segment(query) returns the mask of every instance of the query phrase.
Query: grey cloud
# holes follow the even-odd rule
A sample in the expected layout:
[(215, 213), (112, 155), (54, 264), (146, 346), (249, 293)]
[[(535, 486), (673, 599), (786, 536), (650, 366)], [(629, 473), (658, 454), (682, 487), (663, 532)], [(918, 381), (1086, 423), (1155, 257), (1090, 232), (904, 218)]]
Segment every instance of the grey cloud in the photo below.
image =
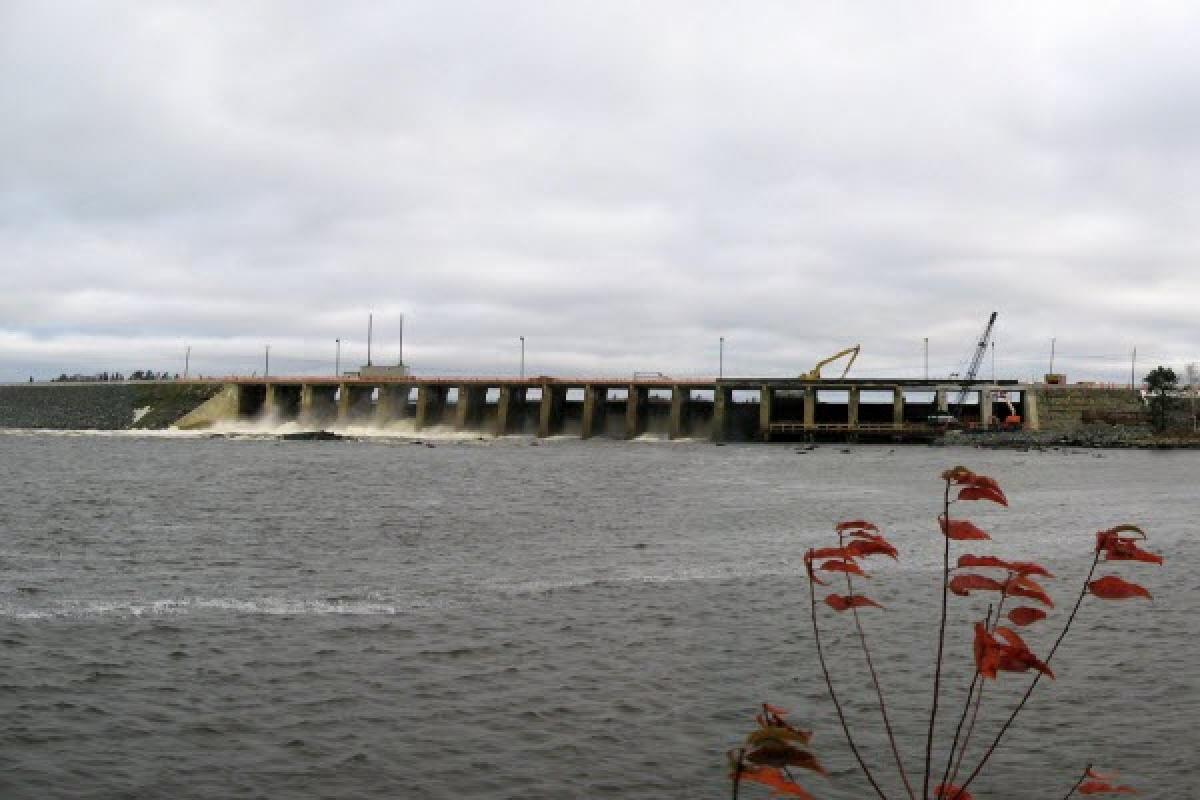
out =
[(171, 368), (188, 342), (205, 372), (254, 369), (268, 341), (282, 368), (320, 369), (339, 336), (359, 358), (368, 308), (386, 331), (403, 310), (409, 321), (408, 355), (419, 371), (512, 371), (517, 335), (529, 337), (531, 367), (540, 372), (714, 371), (718, 336), (727, 336), (727, 372), (791, 375), (846, 344), (862, 342), (861, 374), (920, 373), (922, 337), (931, 337), (931, 367), (957, 370), (991, 309), (1000, 310), (998, 369), (1022, 378), (1044, 371), (1050, 336), (1058, 336), (1072, 377), (1122, 379), (1130, 347), (1180, 365), (1200, 358), (1193, 308), (1198, 289), (1195, 184), (1200, 87), (1190, 36), (1198, 14), (1186, 4), (1123, 12), (1082, 3), (1042, 9), (803, 5), (458, 3), (418, 4), (43, 4), (7, 3), (0, 19), (0, 149), (0, 250), (7, 286), (0, 300), (0, 379), (89, 369)]

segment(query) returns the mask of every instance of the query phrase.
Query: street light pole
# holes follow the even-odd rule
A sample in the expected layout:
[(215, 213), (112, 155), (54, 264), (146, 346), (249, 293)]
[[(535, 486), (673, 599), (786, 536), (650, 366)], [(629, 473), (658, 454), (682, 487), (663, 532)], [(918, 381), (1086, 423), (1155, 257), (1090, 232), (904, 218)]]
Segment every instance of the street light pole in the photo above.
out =
[(520, 348), (521, 352), (520, 359), (520, 376), (523, 380), (525, 376), (525, 337), (520, 335)]
[(270, 345), (266, 345), (265, 350), (264, 378), (269, 377), (269, 365)]
[(723, 379), (723, 361), (724, 337), (722, 336), (719, 341), (719, 379)]
[(187, 345), (185, 352), (185, 362), (184, 377), (185, 379), (189, 376), (190, 356), (191, 346)]
[(340, 338), (335, 338), (335, 377), (340, 376)]
[(928, 352), (929, 338), (924, 336), (924, 379), (929, 380), (929, 371)]

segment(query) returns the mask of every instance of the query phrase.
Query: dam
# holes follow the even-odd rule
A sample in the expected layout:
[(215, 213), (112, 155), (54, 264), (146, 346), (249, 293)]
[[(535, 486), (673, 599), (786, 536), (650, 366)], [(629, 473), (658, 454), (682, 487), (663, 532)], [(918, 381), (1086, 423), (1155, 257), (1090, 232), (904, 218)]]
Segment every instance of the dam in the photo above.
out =
[(1025, 429), (1039, 430), (1038, 393), (1014, 381), (962, 383), (932, 380), (882, 379), (725, 378), (719, 379), (626, 378), (348, 377), (225, 378), (220, 389), (206, 403), (176, 422), (179, 428), (200, 428), (228, 420), (268, 418), (279, 423), (294, 421), (305, 427), (368, 426), (383, 428), (403, 420), (415, 430), (442, 426), (494, 436), (525, 434), (546, 437), (565, 435), (633, 439), (648, 433), (673, 439), (704, 438), (719, 442), (832, 439), (924, 440), (940, 436), (946, 429), (937, 416), (952, 411), (966, 428), (989, 429), (1016, 415)]
[(317, 376), (228, 377), (150, 381), (79, 381), (0, 384), (0, 429), (91, 430), (150, 429), (217, 430), (241, 423), (292, 423), (307, 429), (367, 427), (400, 434), (429, 429), (452, 430), (486, 436), (514, 435), (620, 439), (657, 438), (763, 442), (825, 440), (927, 441), (944, 435), (946, 414), (953, 414), (966, 430), (1014, 430), (1051, 434), (1091, 431), (1145, 430), (1150, 417), (1139, 389), (1083, 384), (1022, 383), (1010, 380), (975, 381), (967, 385), (955, 380), (872, 379), (604, 377), (344, 376)]

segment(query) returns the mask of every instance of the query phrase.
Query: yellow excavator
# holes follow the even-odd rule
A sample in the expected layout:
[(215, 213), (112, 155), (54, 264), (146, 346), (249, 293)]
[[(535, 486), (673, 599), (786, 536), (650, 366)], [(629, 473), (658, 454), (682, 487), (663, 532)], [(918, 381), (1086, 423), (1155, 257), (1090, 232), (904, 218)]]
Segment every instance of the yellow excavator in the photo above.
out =
[(822, 380), (821, 371), (822, 367), (843, 357), (849, 355), (850, 357), (840, 378), (844, 378), (853, 364), (860, 351), (860, 345), (854, 345), (818, 362), (813, 369), (798, 376), (801, 380)]

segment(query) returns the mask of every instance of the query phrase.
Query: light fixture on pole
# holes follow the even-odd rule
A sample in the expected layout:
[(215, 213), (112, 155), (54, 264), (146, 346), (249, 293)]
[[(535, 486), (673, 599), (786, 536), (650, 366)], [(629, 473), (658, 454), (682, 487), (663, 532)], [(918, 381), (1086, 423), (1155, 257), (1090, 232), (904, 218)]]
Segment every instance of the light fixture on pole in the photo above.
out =
[(371, 349), (372, 345), (373, 313), (369, 313), (368, 320), (367, 354), (367, 365), (368, 367), (372, 366)]

